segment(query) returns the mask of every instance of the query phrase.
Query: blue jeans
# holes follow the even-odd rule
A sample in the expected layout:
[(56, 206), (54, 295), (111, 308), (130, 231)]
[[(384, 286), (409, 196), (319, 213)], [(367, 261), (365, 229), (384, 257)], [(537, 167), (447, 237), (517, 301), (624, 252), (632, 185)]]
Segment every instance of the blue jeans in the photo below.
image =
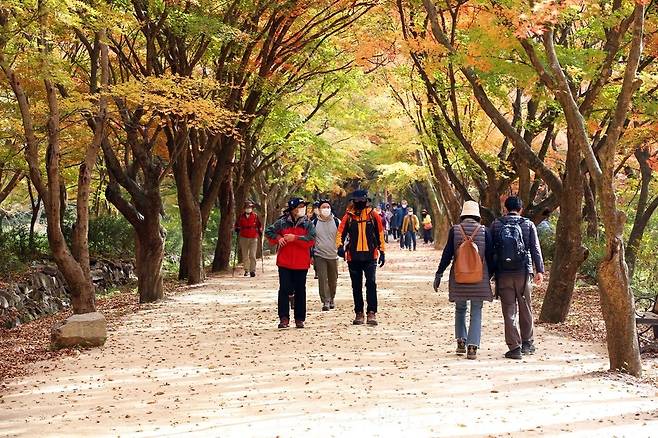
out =
[(465, 339), (467, 345), (479, 346), (481, 337), (481, 328), (483, 301), (481, 300), (470, 300), (471, 304), (470, 315), (470, 321), (468, 330), (467, 332), (466, 323), (467, 301), (455, 301), (455, 335), (456, 339)]

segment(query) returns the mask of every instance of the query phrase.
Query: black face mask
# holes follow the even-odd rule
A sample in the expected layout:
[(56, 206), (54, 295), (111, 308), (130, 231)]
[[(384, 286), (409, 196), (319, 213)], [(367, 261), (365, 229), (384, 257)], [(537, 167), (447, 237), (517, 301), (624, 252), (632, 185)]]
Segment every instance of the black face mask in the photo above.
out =
[(354, 202), (355, 208), (359, 209), (363, 209), (366, 207), (367, 203), (367, 201), (356, 201)]

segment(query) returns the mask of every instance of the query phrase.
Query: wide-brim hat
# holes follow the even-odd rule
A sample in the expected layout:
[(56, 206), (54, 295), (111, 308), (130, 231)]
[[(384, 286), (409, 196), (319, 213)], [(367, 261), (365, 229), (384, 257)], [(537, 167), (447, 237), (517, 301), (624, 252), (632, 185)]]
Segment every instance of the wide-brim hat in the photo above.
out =
[(319, 199), (317, 202), (319, 207), (323, 204), (329, 204), (330, 207), (332, 207), (332, 205), (331, 200), (324, 198), (323, 199)]
[(480, 207), (478, 203), (474, 201), (466, 201), (463, 205), (461, 216), (471, 216), (480, 218), (481, 216), (480, 211)]
[(292, 210), (297, 208), (300, 206), (306, 206), (307, 202), (303, 199), (298, 197), (293, 197), (288, 201), (286, 210), (284, 211), (288, 212), (292, 211)]
[(248, 200), (244, 202), (244, 206), (245, 208), (250, 207), (255, 207), (256, 205), (255, 203), (250, 200)]

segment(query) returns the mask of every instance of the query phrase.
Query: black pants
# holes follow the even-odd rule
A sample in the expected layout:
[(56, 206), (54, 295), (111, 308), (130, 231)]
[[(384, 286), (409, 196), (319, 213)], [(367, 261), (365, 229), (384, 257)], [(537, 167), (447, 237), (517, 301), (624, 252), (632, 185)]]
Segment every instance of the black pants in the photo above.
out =
[(354, 309), (355, 313), (362, 313), (364, 310), (364, 305), (362, 287), (364, 274), (366, 281), (366, 289), (367, 311), (377, 313), (377, 298), (376, 269), (377, 265), (375, 260), (369, 261), (349, 261), (348, 265), (352, 286), (354, 302)]
[(288, 296), (294, 294), (294, 319), (298, 321), (305, 321), (306, 313), (306, 279), (308, 270), (295, 270), (279, 267), (279, 280), (280, 286), (278, 294), (278, 314), (280, 318), (290, 318), (289, 300)]
[(426, 244), (432, 242), (433, 242), (432, 231), (434, 230), (430, 229), (429, 230), (423, 229), (423, 235), (424, 243)]
[(399, 229), (397, 228), (391, 228), (391, 231), (394, 239), (398, 239), (399, 237)]

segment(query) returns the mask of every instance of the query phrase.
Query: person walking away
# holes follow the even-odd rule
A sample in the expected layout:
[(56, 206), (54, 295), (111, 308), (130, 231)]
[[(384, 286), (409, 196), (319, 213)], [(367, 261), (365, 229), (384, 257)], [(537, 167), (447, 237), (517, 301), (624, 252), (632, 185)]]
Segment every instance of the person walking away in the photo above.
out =
[(376, 275), (377, 266), (382, 267), (385, 262), (385, 244), (381, 219), (368, 204), (370, 201), (367, 190), (356, 190), (351, 197), (352, 204), (342, 219), (337, 233), (336, 244), (339, 256), (344, 257), (347, 262), (351, 280), (354, 302), (355, 319), (353, 321), (354, 325), (364, 325), (364, 306), (362, 286), (364, 275), (366, 285), (367, 315), (367, 324), (373, 326), (377, 325), (376, 314), (378, 310)]
[[(444, 249), (441, 260), (436, 273), (433, 285), (434, 290), (438, 291), (443, 275), (448, 266), (453, 262), (449, 276), (449, 301), (455, 303), (455, 336), (457, 343), (456, 353), (460, 355), (466, 353), (468, 359), (476, 359), (481, 340), (481, 326), (483, 302), (487, 301), (491, 302), (493, 298), (490, 280), (494, 271), (493, 242), (491, 235), (488, 229), (480, 224), (480, 207), (475, 201), (465, 201), (460, 218), (460, 223), (453, 226), (449, 231), (448, 240)], [(468, 330), (466, 324), (467, 302), (470, 302), (470, 318)]]
[(241, 252), (245, 278), (246, 276), (256, 277), (257, 255), (258, 239), (262, 234), (262, 226), (260, 218), (253, 210), (255, 205), (252, 201), (247, 201), (244, 205), (243, 213), (237, 218), (235, 226), (235, 231), (238, 235)]
[(317, 274), (319, 286), (319, 293), (322, 304), (322, 311), (327, 311), (335, 308), (335, 299), (337, 286), (338, 270), (338, 256), (335, 242), (340, 221), (333, 215), (330, 200), (320, 200), (318, 216), (313, 222), (316, 232), (315, 245), (313, 249), (314, 261), (315, 270)]
[(401, 232), (404, 237), (405, 243), (403, 247), (411, 251), (413, 247), (413, 251), (416, 251), (416, 233), (420, 230), (420, 225), (418, 217), (414, 213), (412, 207), (408, 207), (407, 211), (407, 215), (404, 217), (401, 229)]
[[(521, 216), (523, 205), (520, 198), (512, 196), (505, 200), (506, 215), (495, 220), (491, 226), (491, 233), (493, 237), (496, 272), (496, 289), (501, 301), (505, 330), (505, 337), (509, 350), (504, 356), (508, 359), (521, 359), (523, 354), (531, 354), (535, 352), (534, 337), (534, 326), (531, 297), (533, 278), (535, 284), (539, 284), (543, 281), (544, 265), (536, 227), (530, 220)], [(520, 333), (515, 324), (518, 309)], [(533, 263), (536, 274), (533, 275)]]
[(278, 247), (276, 262), (279, 272), (278, 311), (280, 322), (278, 328), (288, 328), (290, 319), (289, 295), (294, 293), (294, 312), (295, 324), (297, 328), (304, 328), (306, 316), (306, 279), (310, 263), (310, 251), (314, 244), (315, 234), (315, 229), (312, 223), (306, 216), (306, 202), (301, 198), (296, 197), (290, 199), (284, 215), (266, 229), (266, 236), (271, 244)]
[(403, 231), (402, 232), (402, 227), (404, 219), (407, 214), (407, 207), (408, 205), (406, 200), (402, 200), (400, 205), (395, 213), (396, 217), (396, 220), (398, 224), (399, 231), (400, 247), (402, 250), (405, 246), (405, 235)]
[(433, 243), (433, 233), (432, 235), (433, 228), (432, 221), (431, 217), (426, 209), (423, 209), (421, 212), (422, 223), (423, 233), (423, 240), (425, 244)]

